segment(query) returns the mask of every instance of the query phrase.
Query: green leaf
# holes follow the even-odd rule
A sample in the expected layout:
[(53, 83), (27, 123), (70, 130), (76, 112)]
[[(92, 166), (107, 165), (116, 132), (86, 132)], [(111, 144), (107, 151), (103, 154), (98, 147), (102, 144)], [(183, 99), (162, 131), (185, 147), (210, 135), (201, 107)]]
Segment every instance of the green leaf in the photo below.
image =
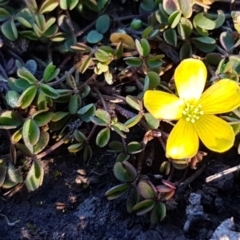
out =
[(98, 43), (99, 42), (103, 39), (103, 35), (97, 31), (95, 30), (93, 30), (89, 32), (87, 36), (87, 41), (92, 44)]
[(2, 32), (7, 39), (11, 41), (15, 41), (18, 37), (18, 32), (15, 24), (13, 19), (11, 19), (13, 18), (9, 19), (1, 25), (1, 28)]
[(50, 136), (48, 132), (42, 131), (41, 130), (40, 135), (38, 142), (33, 146), (33, 153), (36, 154), (40, 153), (40, 152), (46, 148), (49, 142), (50, 138)]
[(225, 50), (226, 51), (228, 52), (232, 50), (234, 46), (234, 42), (233, 33), (232, 33), (229, 31), (224, 31), (226, 32), (222, 32), (220, 35), (219, 40), (222, 46)]
[(25, 182), (26, 186), (29, 191), (33, 191), (40, 187), (42, 185), (44, 174), (44, 170), (40, 161), (38, 160), (34, 160), (30, 169), (27, 175)]
[(130, 28), (134, 30), (140, 30), (142, 27), (142, 21), (139, 19), (133, 19), (130, 25)]
[(93, 116), (94, 116), (96, 109), (95, 110), (95, 105), (91, 103), (87, 105), (86, 105), (77, 111), (77, 113), (81, 119), (85, 122), (89, 122), (91, 121)]
[(139, 201), (140, 196), (138, 192), (136, 187), (135, 187), (131, 189), (129, 196), (127, 200), (126, 206), (127, 210), (128, 213), (132, 213), (133, 212), (133, 208)]
[(218, 11), (218, 17), (215, 19), (211, 19), (212, 15), (208, 14), (206, 14), (203, 12), (196, 14), (193, 20), (194, 23), (201, 28), (208, 30), (212, 30), (221, 27), (225, 20), (225, 15), (223, 11), (219, 10)]
[(142, 60), (140, 58), (136, 57), (127, 57), (123, 59), (126, 63), (128, 65), (132, 67), (140, 67), (142, 64)]
[(159, 75), (155, 72), (150, 71), (150, 72), (147, 73), (147, 75), (149, 78), (149, 89), (152, 89), (157, 87), (160, 83), (160, 79)]
[(90, 160), (92, 158), (93, 154), (93, 152), (91, 147), (88, 143), (84, 148), (83, 153), (83, 160), (86, 161)]
[(130, 128), (134, 126), (139, 123), (142, 118), (142, 115), (140, 114), (137, 115), (127, 120), (124, 124), (126, 127)]
[(100, 147), (103, 147), (107, 145), (109, 141), (110, 137), (110, 130), (109, 128), (105, 128), (101, 130), (98, 134), (96, 138), (96, 145)]
[(140, 41), (143, 52), (143, 57), (145, 57), (149, 55), (150, 54), (151, 48), (149, 43), (147, 39), (143, 38), (140, 40)]
[(101, 120), (107, 124), (110, 124), (111, 122), (111, 118), (110, 114), (106, 111), (101, 109), (97, 109), (95, 112), (95, 116), (99, 118)]
[(60, 96), (57, 90), (46, 84), (41, 84), (40, 86), (40, 90), (47, 96), (54, 99), (58, 98)]
[(179, 24), (178, 23), (178, 27), (177, 29), (179, 34), (181, 38), (181, 39), (185, 40), (185, 39), (189, 38), (192, 32), (193, 28), (191, 21), (187, 19), (182, 17)]
[(145, 200), (144, 200), (138, 203), (134, 206), (133, 205), (133, 209), (132, 207), (133, 211), (137, 211), (136, 215), (138, 216), (143, 215), (150, 211), (154, 208), (155, 204), (155, 201), (151, 199), (147, 199)]
[(37, 89), (36, 86), (31, 86), (25, 90), (21, 95), (18, 100), (19, 103), (18, 104), (22, 107), (20, 108), (25, 109), (30, 106), (34, 99), (37, 93)]
[(95, 124), (99, 126), (107, 126), (107, 124), (102, 120), (96, 117), (92, 116), (91, 118), (90, 116), (91, 121)]
[(177, 35), (175, 29), (167, 29), (163, 34), (164, 39), (166, 42), (167, 43), (170, 45), (174, 46), (175, 48), (177, 45)]
[(160, 60), (159, 57), (160, 56), (162, 55), (157, 56), (157, 55), (154, 56), (149, 56), (146, 61), (147, 64), (149, 68), (157, 68), (161, 67), (161, 66), (163, 62), (161, 59), (163, 58), (162, 56)]
[(39, 82), (38, 81), (32, 73), (26, 69), (20, 68), (22, 69), (18, 69), (17, 74), (19, 77), (27, 81), (31, 84), (35, 84)]
[(140, 6), (143, 10), (148, 11), (152, 11), (154, 9), (155, 5), (154, 0), (142, 0)]
[(59, 4), (59, 0), (45, 0), (42, 4), (39, 11), (40, 15), (41, 14), (49, 12), (52, 12)]
[(140, 103), (141, 102), (140, 99), (136, 98), (138, 97), (128, 95), (127, 97), (126, 95), (126, 102), (134, 109), (138, 111), (141, 111), (142, 109)]
[(136, 48), (140, 56), (143, 56), (143, 49), (139, 40), (137, 38), (135, 41)]
[(132, 142), (130, 142), (127, 146), (127, 152), (131, 154), (134, 154), (138, 153), (142, 151), (142, 147), (141, 143), (134, 141)]
[(53, 114), (52, 112), (48, 112), (50, 111), (43, 109), (45, 110), (40, 110), (34, 113), (32, 117), (33, 119), (39, 127), (41, 127), (47, 124), (52, 120)]
[(188, 58), (190, 58), (192, 55), (193, 49), (192, 51), (192, 46), (190, 42), (184, 42), (184, 43), (181, 48), (180, 51), (180, 59), (182, 60)]
[(70, 114), (76, 114), (81, 104), (81, 99), (79, 95), (80, 94), (73, 94), (70, 99), (69, 103), (68, 108)]
[(57, 112), (53, 114), (52, 121), (55, 122), (56, 122), (64, 118), (70, 114), (67, 112)]
[(190, 18), (192, 14), (192, 4), (193, 6), (192, 2), (194, 1), (190, 0), (178, 0), (178, 1), (181, 11), (185, 18)]
[(15, 19), (22, 25), (27, 28), (30, 28), (31, 30), (34, 21), (33, 18), (33, 14), (30, 10), (29, 8), (23, 8), (22, 10), (18, 12), (15, 16)]
[(70, 144), (72, 145), (68, 146), (68, 151), (72, 153), (74, 153), (78, 152), (83, 149), (84, 145), (83, 143), (76, 143), (74, 144)]
[(113, 171), (115, 176), (119, 181), (126, 182), (132, 182), (136, 179), (137, 175), (137, 172), (134, 166), (128, 162), (126, 161), (122, 161), (124, 162), (116, 162), (114, 166)]
[(26, 0), (23, 2), (25, 2), (27, 6), (31, 11), (31, 12), (36, 13), (37, 13), (38, 9), (38, 4), (37, 6), (36, 0)]
[(124, 153), (120, 153), (117, 158), (116, 161), (117, 162), (121, 162), (126, 161), (130, 158), (130, 154)]
[(140, 194), (144, 199), (155, 198), (157, 197), (157, 193), (154, 190), (152, 186), (149, 181), (145, 180), (141, 180), (138, 184), (138, 190)]
[(9, 162), (8, 165), (7, 178), (12, 182), (17, 184), (22, 182), (23, 181), (22, 176), (19, 168), (18, 170), (13, 164)]
[(208, 37), (199, 37), (195, 38), (192, 38), (192, 41), (195, 46), (201, 51), (205, 53), (213, 52), (214, 51), (216, 47), (216, 43), (215, 39)]
[(110, 17), (106, 14), (105, 14), (101, 16), (97, 19), (96, 24), (96, 29), (99, 33), (104, 34), (107, 32), (110, 26)]
[(164, 203), (160, 202), (158, 203), (157, 203), (151, 213), (151, 218), (150, 216), (151, 222), (152, 224), (156, 224), (158, 221), (158, 220), (162, 221), (166, 216), (166, 207)]
[(45, 83), (46, 83), (56, 78), (60, 71), (60, 70), (61, 69), (57, 68), (56, 67), (52, 62), (50, 63), (49, 63), (45, 70), (44, 69), (43, 78)]
[(169, 16), (168, 21), (171, 26), (171, 28), (175, 28), (178, 24), (180, 21), (182, 13), (180, 11), (176, 11), (174, 12)]
[(71, 10), (75, 8), (79, 1), (80, 0), (61, 0), (59, 1), (61, 9), (66, 10), (68, 9)]
[(27, 145), (34, 145), (38, 142), (40, 135), (40, 130), (37, 124), (34, 120), (30, 119), (28, 119), (24, 122), (22, 132), (24, 143)]
[(12, 111), (4, 111), (0, 116), (0, 129), (11, 129), (16, 128), (22, 125), (23, 121), (21, 117), (18, 112)]
[(110, 142), (108, 146), (109, 146), (110, 149), (115, 150), (113, 151), (117, 153), (124, 152), (124, 148), (121, 142), (117, 141), (113, 141), (111, 142)]
[(11, 15), (6, 9), (2, 8), (0, 8), (0, 22), (2, 22), (6, 20), (11, 17)]
[(113, 200), (118, 198), (128, 191), (131, 187), (131, 185), (125, 183), (123, 184), (122, 184), (115, 186), (108, 190), (105, 194), (105, 197), (106, 195), (108, 200)]
[(0, 187), (1, 187), (5, 180), (6, 172), (7, 174), (6, 160), (4, 159), (0, 159)]
[(15, 108), (19, 107), (19, 102), (18, 100), (20, 95), (15, 91), (10, 91), (12, 90), (8, 91), (5, 97), (6, 101), (9, 107), (10, 106), (11, 108)]
[(159, 126), (160, 125), (160, 121), (156, 119), (149, 113), (145, 113), (144, 116), (146, 121), (148, 125), (151, 129), (157, 129)]
[(87, 137), (80, 131), (76, 129), (74, 132), (74, 137), (79, 143), (86, 142), (87, 141)]
[(107, 62), (105, 63), (109, 62), (112, 57), (112, 54), (109, 53), (99, 48), (98, 48), (95, 53), (95, 56), (97, 60), (103, 63)]

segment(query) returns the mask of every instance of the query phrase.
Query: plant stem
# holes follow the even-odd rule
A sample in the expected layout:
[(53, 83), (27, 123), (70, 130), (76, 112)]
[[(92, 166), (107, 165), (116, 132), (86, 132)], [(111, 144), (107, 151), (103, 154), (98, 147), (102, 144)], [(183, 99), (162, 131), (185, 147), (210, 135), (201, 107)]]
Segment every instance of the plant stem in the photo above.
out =
[(87, 139), (88, 143), (89, 142), (93, 135), (97, 127), (97, 126), (98, 125), (94, 124), (91, 131), (88, 136)]
[[(53, 86), (58, 84), (64, 81), (66, 78), (65, 74), (60, 78), (56, 77), (57, 80), (53, 82), (48, 83), (49, 86)], [(67, 72), (70, 74), (72, 74), (76, 69), (76, 67), (74, 66)]]
[(34, 156), (35, 159), (40, 159), (44, 157), (58, 148), (63, 144), (64, 144), (65, 140), (66, 140), (71, 137), (71, 134), (70, 133), (68, 134), (64, 137), (49, 148), (46, 150), (42, 152), (41, 153)]

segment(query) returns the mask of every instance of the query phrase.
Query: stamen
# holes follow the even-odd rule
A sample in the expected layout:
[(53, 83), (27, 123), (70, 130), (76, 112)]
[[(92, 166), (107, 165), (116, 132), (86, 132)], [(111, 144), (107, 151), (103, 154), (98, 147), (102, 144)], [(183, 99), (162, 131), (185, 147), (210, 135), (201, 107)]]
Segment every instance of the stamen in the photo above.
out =
[(200, 117), (200, 116), (204, 114), (203, 110), (202, 112), (202, 108), (201, 104), (199, 104), (196, 106), (192, 104), (191, 104), (188, 102), (187, 101), (185, 107), (182, 112), (182, 113), (185, 117), (186, 121), (188, 121), (192, 123), (195, 123)]

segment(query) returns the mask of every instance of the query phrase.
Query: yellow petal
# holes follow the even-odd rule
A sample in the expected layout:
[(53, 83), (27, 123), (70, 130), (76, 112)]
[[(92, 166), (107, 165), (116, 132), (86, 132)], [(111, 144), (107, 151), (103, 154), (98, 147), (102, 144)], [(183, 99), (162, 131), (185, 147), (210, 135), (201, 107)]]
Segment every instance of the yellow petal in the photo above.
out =
[(174, 77), (176, 85), (176, 86), (179, 96), (181, 99), (198, 101), (204, 89), (207, 77), (207, 72), (206, 68), (204, 64), (201, 60), (195, 59), (189, 58), (191, 59), (186, 59), (181, 62), (178, 66), (175, 71)]
[(233, 110), (240, 106), (240, 89), (237, 82), (227, 79), (223, 79), (214, 84), (205, 91), (202, 95), (198, 103), (202, 105), (202, 109), (204, 112), (204, 114), (218, 114), (232, 111)]
[(172, 94), (161, 91), (157, 91), (149, 90), (145, 92), (144, 97), (144, 104), (146, 108), (156, 119), (177, 120), (181, 118), (184, 104), (182, 100), (181, 100), (176, 96)]
[(208, 148), (213, 151), (220, 152), (224, 152), (231, 148), (233, 146), (235, 135), (234, 137), (234, 132), (231, 126), (226, 122), (218, 117), (217, 117), (213, 115), (202, 115), (199, 120), (194, 123), (194, 129), (195, 127), (197, 133), (204, 145)]
[(199, 145), (199, 139), (195, 130), (192, 123), (188, 122), (183, 118), (181, 118), (175, 126), (171, 132), (167, 141), (166, 150), (166, 156), (175, 159), (181, 159), (193, 157), (197, 153)]

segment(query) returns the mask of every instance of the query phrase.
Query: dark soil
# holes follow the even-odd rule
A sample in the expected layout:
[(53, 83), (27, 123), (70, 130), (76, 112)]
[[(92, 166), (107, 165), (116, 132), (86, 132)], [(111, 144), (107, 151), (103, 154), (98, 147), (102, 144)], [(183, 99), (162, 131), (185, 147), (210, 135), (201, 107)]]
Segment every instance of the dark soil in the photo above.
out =
[[(75, 239), (127, 240), (132, 239), (142, 240), (147, 239), (210, 239), (217, 226), (226, 219), (233, 217), (237, 228), (240, 221), (240, 198), (239, 175), (230, 174), (209, 184), (204, 183), (206, 177), (231, 166), (238, 165), (240, 158), (234, 149), (224, 155), (211, 157), (210, 163), (206, 171), (197, 179), (183, 190), (178, 192), (173, 200), (168, 203), (168, 213), (164, 221), (152, 226), (149, 222), (149, 216), (138, 217), (133, 214), (128, 214), (125, 207), (126, 199), (123, 197), (114, 201), (108, 201), (104, 195), (107, 190), (118, 183), (112, 173), (112, 167), (115, 161), (115, 156), (106, 152), (96, 152), (95, 156), (88, 165), (82, 163), (81, 156), (74, 156), (64, 155), (60, 157), (56, 157), (42, 161), (45, 167), (45, 177), (43, 185), (39, 190), (30, 193), (24, 188), (10, 198), (1, 197), (0, 202), (1, 215), (0, 220), (0, 240), (12, 240), (25, 239), (38, 240), (49, 239), (53, 240), (64, 239), (68, 240)], [(188, 199), (191, 192), (201, 196), (201, 206), (203, 206), (203, 213), (190, 221), (190, 225), (187, 231), (183, 230), (187, 217), (185, 209), (190, 207)], [(20, 220), (10, 227), (3, 214), (7, 217), (10, 223)]]

